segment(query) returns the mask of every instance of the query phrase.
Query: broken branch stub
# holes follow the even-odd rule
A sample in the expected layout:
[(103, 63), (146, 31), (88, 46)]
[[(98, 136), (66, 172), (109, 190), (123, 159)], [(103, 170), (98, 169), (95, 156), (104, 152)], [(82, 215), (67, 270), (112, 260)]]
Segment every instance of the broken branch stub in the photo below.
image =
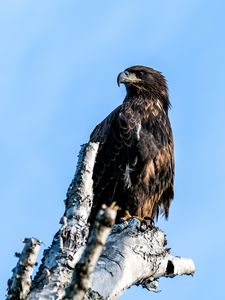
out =
[(34, 265), (36, 264), (37, 258), (40, 248), (41, 242), (34, 238), (25, 238), (23, 241), (25, 244), (21, 254), (15, 254), (19, 258), (18, 262), (16, 266), (13, 270), (13, 274), (11, 280), (10, 278), (8, 282), (7, 299), (10, 300), (21, 300), (25, 299), (30, 291), (31, 284), (32, 282), (31, 278), (33, 271)]

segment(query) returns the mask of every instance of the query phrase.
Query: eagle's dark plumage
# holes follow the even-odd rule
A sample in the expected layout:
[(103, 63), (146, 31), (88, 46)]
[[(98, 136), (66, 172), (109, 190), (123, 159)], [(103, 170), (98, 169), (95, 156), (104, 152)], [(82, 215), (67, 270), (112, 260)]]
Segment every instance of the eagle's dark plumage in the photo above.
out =
[(127, 94), (122, 104), (119, 106), (97, 126), (91, 134), (90, 142), (100, 142), (93, 173), (93, 184), (94, 198), (90, 221), (92, 223), (95, 216), (103, 203), (109, 205), (115, 201), (120, 208), (118, 220), (127, 212), (132, 216), (136, 216), (140, 218), (148, 217), (152, 218), (157, 217), (161, 211), (167, 219), (171, 201), (174, 195), (174, 152), (173, 137), (170, 122), (168, 116), (168, 110), (170, 106), (167, 89), (166, 81), (163, 75), (154, 69), (142, 66), (133, 66), (120, 73), (117, 78), (118, 84), (124, 83), (126, 87)]

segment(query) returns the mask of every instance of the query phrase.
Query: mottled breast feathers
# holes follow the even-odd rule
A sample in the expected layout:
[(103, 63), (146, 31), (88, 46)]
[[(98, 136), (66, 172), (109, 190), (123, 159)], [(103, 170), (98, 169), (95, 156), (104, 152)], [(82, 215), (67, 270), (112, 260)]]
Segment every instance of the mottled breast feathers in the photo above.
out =
[(95, 128), (90, 137), (90, 141), (100, 143), (93, 172), (93, 184), (94, 198), (90, 221), (92, 223), (98, 211), (103, 203), (109, 205), (115, 201), (121, 209), (118, 214), (117, 222), (128, 212), (131, 216), (135, 216), (141, 218), (147, 217), (154, 218), (161, 212), (168, 218), (170, 203), (173, 198), (174, 192), (174, 154), (173, 137), (168, 114), (169, 102), (165, 80), (161, 73), (150, 68), (140, 66), (136, 66), (127, 69), (118, 75), (118, 83), (124, 83), (127, 90), (127, 95), (123, 103), (119, 106)]

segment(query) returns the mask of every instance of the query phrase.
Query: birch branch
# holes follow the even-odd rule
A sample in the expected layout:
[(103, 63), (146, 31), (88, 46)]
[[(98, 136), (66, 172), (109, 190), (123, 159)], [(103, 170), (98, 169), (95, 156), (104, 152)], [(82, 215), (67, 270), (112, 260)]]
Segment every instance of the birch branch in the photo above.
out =
[(30, 290), (31, 282), (31, 277), (33, 272), (33, 268), (36, 262), (37, 258), (40, 248), (40, 241), (34, 238), (25, 238), (23, 241), (25, 244), (21, 254), (15, 254), (19, 259), (17, 265), (13, 270), (13, 274), (12, 278), (8, 282), (7, 300), (22, 300), (26, 298)]
[[(190, 259), (170, 255), (165, 235), (160, 229), (155, 227), (149, 228), (142, 232), (140, 220), (132, 219), (132, 220), (114, 226), (108, 239), (104, 250), (100, 258), (93, 274), (92, 291), (96, 291), (102, 298), (98, 299), (114, 299), (120, 295), (124, 290), (134, 285), (141, 285), (151, 291), (157, 290), (157, 280), (161, 277), (173, 277), (177, 275), (192, 275), (195, 271), (195, 267), (194, 262)], [(88, 296), (84, 299), (90, 299)]]
[(91, 276), (93, 272), (106, 241), (111, 229), (115, 222), (117, 208), (109, 207), (103, 207), (98, 213), (92, 230), (85, 249), (80, 260), (77, 264), (74, 271), (72, 281), (68, 288), (67, 288), (64, 300), (70, 299), (75, 300), (83, 300), (84, 296), (88, 289), (91, 285)]
[(57, 232), (49, 249), (45, 250), (43, 256), (42, 263), (33, 281), (32, 287), (32, 291), (26, 300), (43, 299), (60, 299), (64, 296), (65, 290), (71, 280), (74, 267), (80, 258), (85, 246), (87, 237), (89, 232), (89, 226), (87, 222), (92, 205), (93, 198), (92, 183), (92, 176), (95, 159), (98, 148), (98, 143), (89, 143), (82, 146), (78, 157), (78, 161), (75, 175), (70, 185), (67, 193), (67, 197), (65, 201), (66, 207), (64, 215), (61, 220), (62, 225), (61, 229)]

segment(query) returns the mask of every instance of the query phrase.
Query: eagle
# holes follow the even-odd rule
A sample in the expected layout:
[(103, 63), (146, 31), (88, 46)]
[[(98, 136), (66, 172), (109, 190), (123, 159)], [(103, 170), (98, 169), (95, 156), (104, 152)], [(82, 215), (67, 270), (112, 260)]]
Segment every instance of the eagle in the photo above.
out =
[(118, 85), (124, 84), (126, 88), (126, 95), (124, 101), (103, 120), (93, 131), (90, 136), (90, 142), (98, 142), (99, 146), (93, 170), (93, 195), (94, 193), (93, 205), (89, 219), (89, 223), (93, 223), (97, 213), (103, 204), (109, 206), (114, 202), (120, 208), (117, 215), (117, 223), (129, 218), (134, 217), (140, 219), (157, 219), (161, 212), (168, 219), (170, 205), (174, 195), (174, 147), (173, 136), (170, 121), (168, 115), (168, 111), (171, 105), (169, 99), (166, 80), (162, 73), (152, 68), (140, 65), (129, 67), (118, 75), (117, 80)]

